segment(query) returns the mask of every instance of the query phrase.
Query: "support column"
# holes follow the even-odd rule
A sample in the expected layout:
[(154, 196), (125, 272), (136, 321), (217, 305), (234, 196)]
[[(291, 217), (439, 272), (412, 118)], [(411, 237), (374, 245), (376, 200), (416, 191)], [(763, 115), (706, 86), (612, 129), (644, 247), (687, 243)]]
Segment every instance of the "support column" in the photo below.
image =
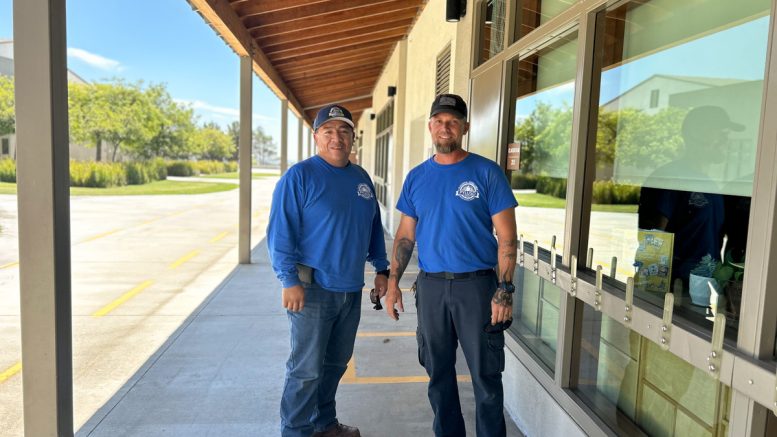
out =
[(16, 114), (19, 242), (24, 415), (25, 436), (73, 436), (73, 428), (71, 277), (69, 187), (69, 143), (68, 134), (65, 0), (17, 0), (13, 2)]
[(309, 129), (308, 132), (307, 142), (308, 156), (310, 157), (314, 155), (315, 151), (312, 144), (313, 133), (312, 129)]
[(240, 121), (239, 144), (239, 234), (238, 251), (240, 264), (251, 264), (251, 205), (252, 171), (252, 67), (253, 60), (250, 55), (240, 58)]
[(303, 161), (303, 118), (299, 116), (298, 121), (297, 139), (298, 147), (297, 162)]
[(280, 165), (280, 172), (282, 176), (284, 174), (288, 168), (288, 100), (284, 99), (281, 99), (281, 122)]

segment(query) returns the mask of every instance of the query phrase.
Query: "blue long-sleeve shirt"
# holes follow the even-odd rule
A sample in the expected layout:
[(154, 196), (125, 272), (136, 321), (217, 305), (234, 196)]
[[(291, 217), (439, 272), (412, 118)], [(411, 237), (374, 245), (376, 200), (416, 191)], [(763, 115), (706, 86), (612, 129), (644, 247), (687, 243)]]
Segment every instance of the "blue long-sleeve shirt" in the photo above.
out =
[(377, 272), (388, 268), (379, 207), (375, 197), (374, 187), (367, 173), (359, 165), (350, 164), (342, 168), (332, 166), (319, 156), (314, 156), (291, 167), (278, 183), (274, 191), (267, 234), (268, 247), (273, 269), (284, 287), (300, 284), (296, 264), (300, 263), (314, 268), (314, 281), (325, 289), (333, 291), (360, 291), (364, 285), (364, 260), (371, 262)]

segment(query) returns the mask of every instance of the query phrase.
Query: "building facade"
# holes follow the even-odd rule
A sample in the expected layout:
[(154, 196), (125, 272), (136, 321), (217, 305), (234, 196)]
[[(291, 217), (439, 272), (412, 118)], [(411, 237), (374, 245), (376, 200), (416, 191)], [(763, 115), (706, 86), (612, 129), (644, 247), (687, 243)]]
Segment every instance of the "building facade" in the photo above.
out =
[(395, 205), (406, 173), (434, 153), (427, 129), (429, 105), (436, 94), (453, 91), (470, 103), (471, 127), (465, 147), (502, 164), (518, 195), (517, 223), (521, 241), (513, 324), (509, 332), (505, 385), (507, 409), (527, 435), (775, 435), (775, 343), (777, 304), (774, 245), (777, 127), (767, 121), (777, 116), (774, 45), (773, 0), (677, 0), (469, 0), (459, 23), (445, 23), (446, 1), (429, 0), (406, 39), (397, 44), (373, 92), (373, 109), (359, 120), (361, 164), (374, 176), (387, 231), (394, 232), (399, 218)]

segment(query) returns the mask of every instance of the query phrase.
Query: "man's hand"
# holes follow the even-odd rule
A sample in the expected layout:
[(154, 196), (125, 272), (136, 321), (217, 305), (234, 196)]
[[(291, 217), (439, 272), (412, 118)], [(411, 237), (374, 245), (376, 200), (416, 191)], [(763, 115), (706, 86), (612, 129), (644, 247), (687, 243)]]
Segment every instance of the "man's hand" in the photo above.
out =
[(512, 299), (513, 295), (498, 287), (492, 299), (491, 306), (492, 313), (491, 318), (491, 324), (493, 325), (508, 320), (512, 318)]
[(374, 286), (376, 292), (379, 300), (386, 295), (388, 287), (388, 278), (381, 274), (376, 274), (374, 282), (375, 288)]
[[(402, 292), (396, 284), (391, 285), (386, 294), (385, 306), (388, 316), (394, 320), (399, 320), (399, 311), (404, 312), (403, 304), (402, 299)], [(399, 310), (395, 309), (395, 304)]]
[(291, 287), (282, 289), (282, 304), (284, 308), (290, 311), (294, 312), (298, 312), (302, 310), (304, 306), (304, 294), (305, 296), (304, 288), (300, 285), (296, 285)]

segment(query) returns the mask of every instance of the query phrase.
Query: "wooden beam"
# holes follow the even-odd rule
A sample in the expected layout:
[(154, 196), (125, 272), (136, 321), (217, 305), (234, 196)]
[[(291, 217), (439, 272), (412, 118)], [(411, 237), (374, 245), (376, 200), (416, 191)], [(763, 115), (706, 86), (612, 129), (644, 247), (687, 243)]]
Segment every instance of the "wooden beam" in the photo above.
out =
[(283, 77), (289, 83), (300, 79), (320, 77), (329, 74), (342, 74), (349, 71), (362, 68), (365, 69), (375, 68), (382, 69), (385, 64), (387, 56), (386, 52), (380, 52), (370, 58), (364, 58), (364, 60), (357, 59), (347, 62), (338, 62), (336, 67), (330, 68), (325, 68), (325, 66), (320, 66), (316, 68), (306, 69), (295, 69), (289, 73), (281, 71)]
[[(293, 31), (277, 35), (265, 36), (258, 31), (252, 32), (252, 36), (264, 47), (268, 47), (273, 45), (312, 38), (330, 37), (332, 30), (329, 26), (321, 26), (313, 28), (298, 28)], [(387, 13), (366, 17), (360, 20), (348, 23), (348, 25), (341, 27), (349, 30), (364, 29), (374, 29), (380, 26), (387, 26), (391, 23), (405, 23), (412, 24), (418, 12), (414, 9), (406, 9), (391, 14)], [(389, 27), (395, 27), (394, 24)]]
[(270, 61), (257, 45), (254, 40), (230, 5), (226, 0), (188, 0), (191, 6), (199, 12), (202, 16), (239, 56), (248, 56), (250, 52), (254, 65), (254, 70), (263, 82), (281, 99), (287, 99), (294, 112), (298, 115), (303, 115), (302, 106), (286, 85)]
[(299, 87), (304, 87), (308, 85), (319, 84), (332, 80), (339, 81), (342, 83), (347, 83), (351, 80), (367, 77), (375, 77), (379, 76), (383, 68), (383, 64), (372, 64), (343, 71), (329, 71), (316, 75), (311, 75), (292, 80), (287, 79), (287, 83), (291, 88), (295, 89)]
[(363, 20), (368, 17), (382, 14), (389, 17), (401, 10), (410, 9), (420, 12), (421, 5), (418, 0), (397, 0), (373, 5), (369, 5), (354, 9), (334, 12), (310, 17), (306, 19), (292, 22), (276, 23), (263, 23), (255, 18), (249, 17), (244, 22), (245, 27), (253, 34), (263, 37), (298, 31), (300, 29), (309, 29), (322, 26), (341, 27), (346, 25), (350, 22)]
[(335, 71), (345, 68), (349, 68), (360, 65), (364, 63), (376, 62), (380, 58), (384, 63), (388, 59), (395, 43), (388, 43), (367, 52), (357, 51), (349, 51), (338, 58), (338, 62), (333, 65), (321, 62), (320, 58), (314, 57), (299, 60), (293, 63), (289, 63), (277, 64), (278, 71), (284, 76), (302, 72), (315, 72), (320, 70), (331, 71)]
[(372, 99), (371, 95), (366, 97), (362, 97), (352, 100), (336, 102), (337, 101), (327, 101), (313, 107), (306, 107), (305, 109), (306, 113), (311, 119), (315, 117), (319, 109), (327, 104), (336, 103), (346, 107), (354, 116), (354, 121), (356, 121), (356, 114), (368, 109), (372, 108)]
[(269, 0), (253, 1), (239, 0), (231, 3), (232, 7), (239, 16), (244, 17), (251, 15), (265, 14), (287, 9), (297, 8), (319, 2), (323, 2), (328, 0)]
[(264, 52), (269, 55), (273, 53), (294, 49), (298, 49), (308, 47), (315, 47), (329, 45), (333, 46), (344, 41), (354, 41), (358, 39), (364, 40), (379, 37), (380, 33), (401, 29), (401, 36), (406, 35), (409, 31), (413, 19), (404, 19), (372, 26), (368, 28), (347, 29), (339, 32), (333, 32), (324, 37), (318, 36), (291, 41), (285, 41), (274, 44), (267, 44), (267, 41), (261, 40), (259, 42)]
[(358, 88), (354, 87), (344, 87), (341, 85), (324, 87), (308, 92), (303, 95), (300, 95), (300, 99), (306, 103), (308, 107), (323, 104), (329, 101), (339, 101), (352, 98), (354, 96), (371, 94), (374, 88), (374, 83), (373, 85), (363, 86)]
[[(297, 22), (311, 18), (375, 7), (382, 3), (391, 4), (389, 7), (397, 8), (396, 4), (404, 0), (381, 0), (377, 2), (374, 0), (331, 0), (327, 2), (308, 4), (294, 8), (281, 10), (271, 13), (259, 15), (252, 15), (241, 17), (246, 25), (246, 27), (257, 27), (270, 24), (278, 24), (292, 22)], [(415, 2), (417, 7), (418, 0), (409, 0)]]
[(294, 88), (300, 97), (314, 93), (321, 89), (344, 88), (348, 91), (362, 87), (374, 87), (379, 75), (375, 74), (374, 75), (355, 78), (330, 78), (325, 80), (309, 82), (300, 86)]
[(274, 51), (266, 55), (274, 62), (291, 57), (333, 54), (338, 54), (352, 47), (355, 48), (366, 47), (385, 42), (393, 42), (397, 41), (406, 35), (408, 27), (401, 27), (372, 33), (356, 37), (318, 43), (303, 47), (295, 48), (291, 48), (281, 51)]
[(393, 37), (382, 41), (371, 42), (349, 47), (346, 49), (339, 48), (328, 51), (324, 51), (316, 53), (302, 53), (296, 56), (278, 55), (278, 59), (272, 61), (277, 65), (301, 62), (308, 60), (313, 60), (319, 64), (323, 62), (322, 56), (336, 53), (343, 56), (349, 56), (357, 54), (367, 54), (375, 50), (381, 50), (392, 46), (397, 43), (397, 38)]

